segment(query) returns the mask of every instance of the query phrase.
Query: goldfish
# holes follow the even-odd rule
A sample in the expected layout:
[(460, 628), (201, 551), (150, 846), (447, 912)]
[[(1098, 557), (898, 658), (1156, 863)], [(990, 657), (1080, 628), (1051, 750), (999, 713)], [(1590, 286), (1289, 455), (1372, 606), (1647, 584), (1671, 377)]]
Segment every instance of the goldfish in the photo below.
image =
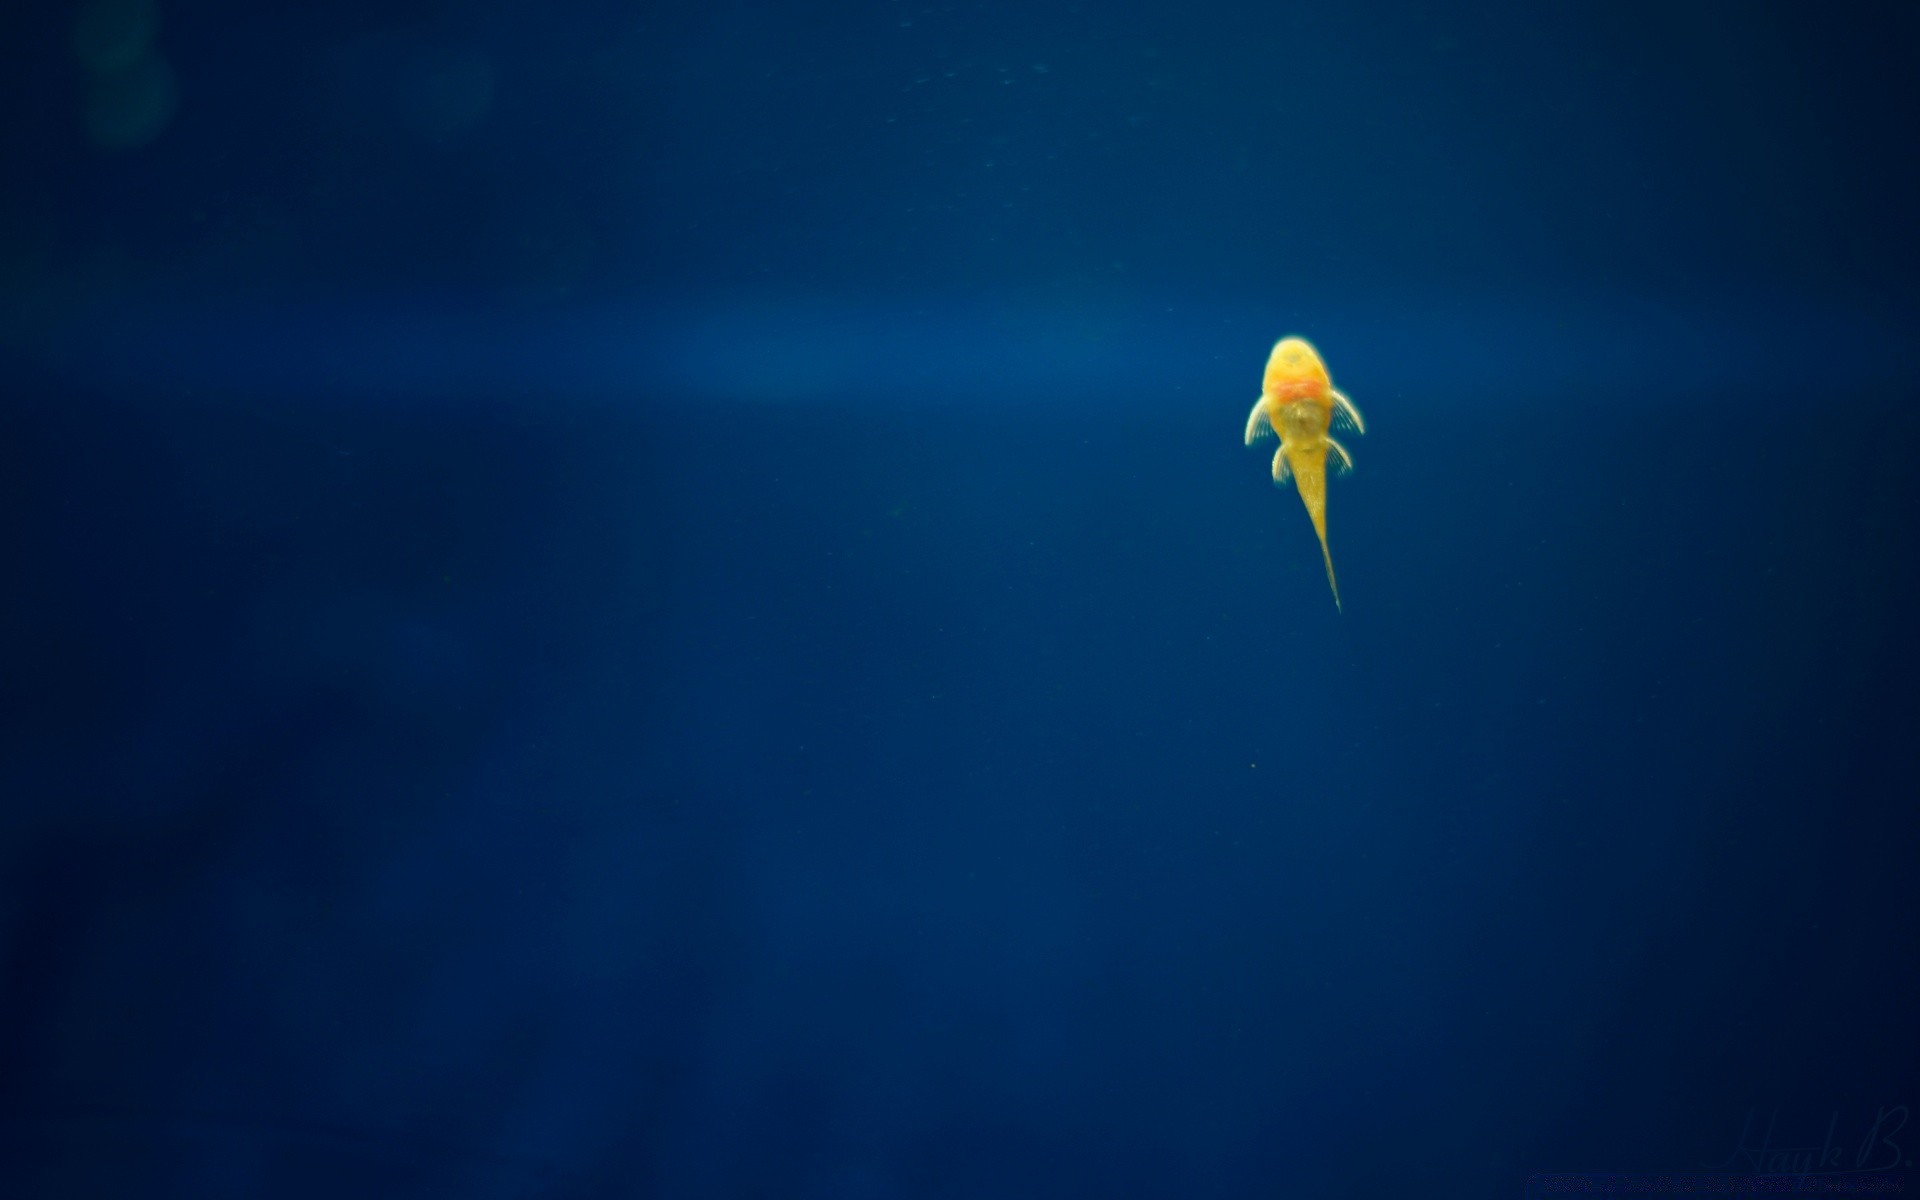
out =
[(1291, 475), (1320, 543), (1327, 575), (1337, 611), (1341, 604), (1325, 531), (1326, 469), (1329, 454), (1335, 459), (1338, 474), (1352, 470), (1351, 454), (1328, 433), (1333, 424), (1365, 434), (1364, 420), (1350, 399), (1332, 386), (1330, 375), (1315, 348), (1303, 338), (1287, 336), (1275, 344), (1265, 368), (1261, 395), (1255, 402), (1247, 420), (1244, 442), (1248, 445), (1269, 434), (1277, 434), (1281, 443), (1272, 461), (1272, 479), (1280, 487)]

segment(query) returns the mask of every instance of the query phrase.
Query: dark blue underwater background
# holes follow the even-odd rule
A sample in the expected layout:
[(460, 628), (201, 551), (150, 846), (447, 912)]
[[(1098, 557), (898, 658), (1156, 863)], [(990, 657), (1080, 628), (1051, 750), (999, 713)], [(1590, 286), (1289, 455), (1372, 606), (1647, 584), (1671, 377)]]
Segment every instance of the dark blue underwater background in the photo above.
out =
[[(1920, 473), (1920, 8), (1859, 3), (672, 2), (90, 0), (0, 7), (0, 1197), (1521, 1197), (1542, 1172), (1822, 1171), (1825, 1183), (1909, 1183), (1920, 1065)], [(1311, 337), (1370, 424), (1328, 503), (1345, 613), (1335, 612), (1302, 507), (1240, 438), (1268, 347), (1287, 332)]]

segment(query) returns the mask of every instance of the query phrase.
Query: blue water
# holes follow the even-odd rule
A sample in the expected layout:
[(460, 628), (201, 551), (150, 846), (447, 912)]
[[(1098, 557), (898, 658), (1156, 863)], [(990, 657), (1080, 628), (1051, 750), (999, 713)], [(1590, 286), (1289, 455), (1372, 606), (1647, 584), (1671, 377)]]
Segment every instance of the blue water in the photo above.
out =
[[(1622, 1174), (1718, 1173), (1690, 1194), (1754, 1194), (1731, 1176), (1786, 1172), (1807, 1188), (1910, 1186), (1920, 1059), (1919, 771), (1920, 336), (1915, 11), (1788, 4), (1428, 5), (729, 3), (251, 6), (101, 1), (0, 17), (0, 921), (0, 1197), (1524, 1197)], [(1345, 612), (1335, 612), (1306, 515), (1240, 435), (1271, 344), (1307, 335), (1369, 422), (1327, 504)]]

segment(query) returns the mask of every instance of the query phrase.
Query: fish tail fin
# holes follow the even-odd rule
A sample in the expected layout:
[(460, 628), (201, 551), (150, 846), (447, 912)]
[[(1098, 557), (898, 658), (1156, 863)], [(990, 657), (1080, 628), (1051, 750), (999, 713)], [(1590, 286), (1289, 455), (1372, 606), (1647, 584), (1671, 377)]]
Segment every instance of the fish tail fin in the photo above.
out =
[(1341, 606), (1326, 536), (1325, 447), (1316, 447), (1309, 451), (1295, 451), (1288, 455), (1297, 489), (1320, 544), (1329, 582), (1338, 612)]
[(1322, 523), (1316, 522), (1316, 532), (1318, 533), (1327, 575), (1330, 587), (1336, 606), (1336, 611), (1343, 611), (1341, 603), (1334, 571)]

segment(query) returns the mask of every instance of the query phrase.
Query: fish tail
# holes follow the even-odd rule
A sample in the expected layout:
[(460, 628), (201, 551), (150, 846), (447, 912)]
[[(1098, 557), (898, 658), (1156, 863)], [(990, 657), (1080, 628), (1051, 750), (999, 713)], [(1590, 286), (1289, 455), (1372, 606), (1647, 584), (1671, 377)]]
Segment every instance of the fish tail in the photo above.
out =
[(1325, 536), (1323, 531), (1317, 531), (1320, 535), (1320, 542), (1328, 580), (1336, 606), (1336, 611), (1343, 611), (1341, 604), (1333, 567)]
[(1342, 611), (1336, 580), (1326, 536), (1324, 449), (1317, 454), (1290, 456), (1292, 469), (1298, 491), (1320, 544), (1330, 587), (1338, 611)]

